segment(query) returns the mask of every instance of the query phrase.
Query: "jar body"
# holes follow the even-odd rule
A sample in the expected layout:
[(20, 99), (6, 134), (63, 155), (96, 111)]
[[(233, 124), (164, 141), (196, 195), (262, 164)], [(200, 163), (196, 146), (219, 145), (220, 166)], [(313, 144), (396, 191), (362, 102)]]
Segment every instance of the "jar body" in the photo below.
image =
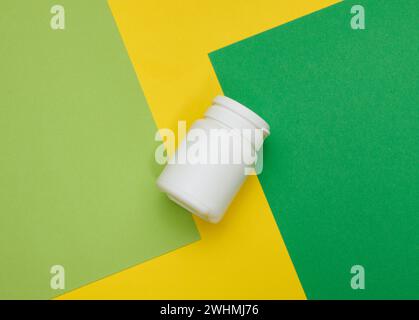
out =
[[(244, 163), (232, 163), (232, 161), (225, 163), (211, 161), (209, 153), (206, 163), (191, 163), (191, 159), (187, 159), (186, 162), (175, 161), (174, 163), (168, 163), (157, 181), (158, 187), (163, 191), (174, 201), (189, 211), (210, 222), (215, 223), (220, 221), (232, 200), (246, 179)], [(191, 138), (191, 132), (196, 129), (203, 130), (208, 138), (213, 131), (220, 129), (220, 136), (224, 134), (225, 127), (209, 119), (203, 119), (195, 122), (178, 148), (174, 157), (178, 160), (181, 154), (188, 156), (188, 152), (192, 146), (196, 143), (196, 139)], [(230, 152), (229, 156), (231, 161), (234, 155)]]

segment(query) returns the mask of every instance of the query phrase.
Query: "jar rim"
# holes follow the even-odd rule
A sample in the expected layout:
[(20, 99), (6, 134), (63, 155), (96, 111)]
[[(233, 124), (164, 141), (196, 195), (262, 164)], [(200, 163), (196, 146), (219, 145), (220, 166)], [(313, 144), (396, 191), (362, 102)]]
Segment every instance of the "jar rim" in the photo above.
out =
[(249, 121), (253, 124), (258, 128), (263, 130), (267, 137), (270, 133), (270, 127), (268, 123), (261, 117), (249, 108), (240, 103), (233, 99), (226, 96), (219, 95), (214, 98), (213, 102), (228, 109)]

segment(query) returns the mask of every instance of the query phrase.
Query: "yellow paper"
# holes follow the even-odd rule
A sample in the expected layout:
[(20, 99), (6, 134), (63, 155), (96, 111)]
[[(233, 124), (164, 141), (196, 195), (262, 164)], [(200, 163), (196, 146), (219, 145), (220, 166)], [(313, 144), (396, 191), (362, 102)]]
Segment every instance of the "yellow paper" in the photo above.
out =
[[(256, 1), (234, 0), (199, 0), (167, 1), (109, 0), (110, 6), (158, 127), (176, 129), (178, 120), (186, 120), (188, 124), (201, 117), (215, 95), (222, 93), (221, 89), (208, 57), (210, 52), (338, 2), (334, 0), (266, 0)], [(305, 299), (304, 292), (257, 177), (250, 177), (238, 195), (221, 223), (215, 226), (195, 218), (202, 240), (99, 281), (62, 296), (67, 299), (109, 298), (120, 299)]]

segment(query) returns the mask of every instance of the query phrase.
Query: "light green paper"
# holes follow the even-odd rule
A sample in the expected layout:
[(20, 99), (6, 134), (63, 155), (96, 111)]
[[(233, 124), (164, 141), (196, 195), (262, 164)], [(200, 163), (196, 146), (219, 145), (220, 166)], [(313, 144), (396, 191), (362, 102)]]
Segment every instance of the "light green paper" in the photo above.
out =
[[(415, 0), (390, 1), (363, 0), (343, 2), (212, 53), (210, 57), (225, 94), (252, 108), (271, 124), (271, 134), (264, 146), (264, 165), (260, 180), (305, 292), (309, 299), (419, 299), (419, 99), (418, 76), (419, 31), (417, 14), (419, 2)], [(365, 8), (366, 30), (351, 30), (351, 7), (360, 4)], [(361, 265), (365, 272), (365, 289), (353, 289), (351, 281), (357, 284), (357, 268), (351, 273), (352, 266)]]
[[(199, 236), (190, 215), (157, 190), (155, 181), (160, 170), (154, 159), (156, 127), (105, 0), (73, 0), (59, 1), (65, 7), (66, 29), (54, 31), (50, 28), (51, 8), (57, 1), (37, 0), (2, 0), (0, 16), (0, 288), (0, 299), (50, 298), (104, 277), (197, 240)], [(50, 267), (61, 264), (65, 269), (65, 290), (51, 290), (50, 285)]]

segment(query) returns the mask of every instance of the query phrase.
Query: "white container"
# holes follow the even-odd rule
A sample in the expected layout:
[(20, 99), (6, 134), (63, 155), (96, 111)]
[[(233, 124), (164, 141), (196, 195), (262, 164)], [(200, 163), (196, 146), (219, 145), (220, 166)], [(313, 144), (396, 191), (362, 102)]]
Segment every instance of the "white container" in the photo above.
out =
[[(205, 114), (205, 118), (196, 121), (192, 126), (170, 162), (166, 166), (157, 181), (158, 187), (167, 194), (169, 198), (189, 211), (212, 223), (219, 222), (249, 173), (249, 168), (253, 167), (255, 163), (254, 158), (242, 150), (250, 150), (254, 153), (260, 152), (264, 140), (270, 133), (270, 127), (261, 117), (243, 105), (229, 98), (222, 96), (217, 96), (214, 100), (212, 105)], [(207, 141), (208, 151), (206, 157), (204, 152), (193, 152), (194, 145), (196, 150), (199, 142), (202, 147)], [(225, 150), (226, 144), (221, 143), (227, 140), (231, 142), (226, 146), (230, 150)], [(227, 161), (222, 159), (222, 155), (228, 155)], [(188, 155), (198, 155), (194, 158)], [(202, 137), (204, 132), (207, 138)], [(241, 150), (236, 146), (240, 144)]]

